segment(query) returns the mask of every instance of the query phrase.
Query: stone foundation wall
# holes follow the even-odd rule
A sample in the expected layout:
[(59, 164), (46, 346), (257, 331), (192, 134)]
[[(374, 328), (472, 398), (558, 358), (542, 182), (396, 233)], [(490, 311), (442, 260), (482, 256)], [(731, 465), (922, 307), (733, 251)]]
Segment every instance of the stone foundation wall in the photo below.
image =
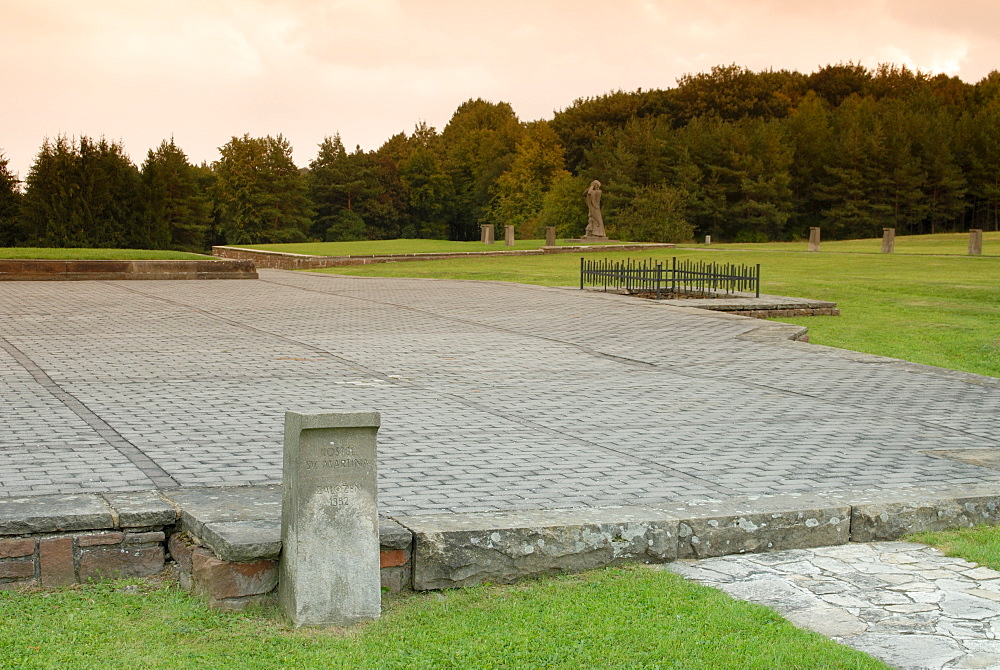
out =
[(623, 245), (600, 245), (543, 247), (535, 250), (508, 250), (465, 252), (422, 253), (373, 255), (317, 256), (223, 246), (212, 246), (212, 255), (220, 258), (252, 260), (256, 267), (292, 270), (318, 269), (332, 267), (361, 265), (379, 263), (450, 259), (486, 256), (531, 256), (558, 253), (607, 252), (675, 248), (674, 244), (625, 244)]
[(25, 586), (63, 586), (95, 579), (121, 577), (147, 577), (161, 572), (165, 567), (164, 531), (161, 527), (123, 531), (90, 531), (78, 533), (52, 534), (0, 539), (0, 590)]
[(256, 268), (251, 260), (221, 260), (215, 259), (195, 260), (71, 260), (0, 259), (0, 280), (16, 281), (117, 280), (198, 279), (258, 279)]

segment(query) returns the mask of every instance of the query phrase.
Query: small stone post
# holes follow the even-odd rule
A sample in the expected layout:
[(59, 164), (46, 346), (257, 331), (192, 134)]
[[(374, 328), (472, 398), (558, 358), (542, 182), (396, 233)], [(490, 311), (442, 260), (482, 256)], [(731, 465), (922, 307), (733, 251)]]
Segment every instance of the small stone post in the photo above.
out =
[(545, 246), (551, 247), (556, 246), (556, 229), (554, 226), (546, 227), (546, 237)]
[(710, 245), (712, 241), (712, 239), (711, 235), (706, 235), (705, 238), (705, 245)]
[(494, 224), (483, 224), (481, 227), (481, 241), (483, 244), (492, 245), (494, 242)]
[(514, 234), (514, 225), (505, 225), (505, 246), (514, 246), (515, 239)]
[(820, 249), (820, 227), (810, 227), (810, 232), (808, 246), (808, 251), (813, 252), (818, 252)]
[(983, 233), (982, 229), (970, 229), (970, 234), (968, 250), (968, 254), (978, 256), (982, 254), (982, 237)]
[(283, 610), (296, 627), (330, 625), (346, 626), (380, 616), (380, 551), (377, 504), (376, 434), (380, 424), (379, 413), (308, 413), (285, 412), (282, 507), (282, 550), (279, 568), (279, 600)]
[(883, 228), (883, 233), (881, 253), (889, 254), (894, 253), (895, 228)]

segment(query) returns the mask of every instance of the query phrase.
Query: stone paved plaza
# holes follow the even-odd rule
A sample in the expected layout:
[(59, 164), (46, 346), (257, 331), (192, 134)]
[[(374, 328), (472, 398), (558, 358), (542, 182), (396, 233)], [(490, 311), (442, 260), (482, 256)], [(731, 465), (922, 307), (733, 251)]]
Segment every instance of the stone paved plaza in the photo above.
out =
[(483, 282), (354, 278), (264, 270), (257, 281), (105, 281), (0, 283), (0, 496), (280, 482), (283, 411), (380, 411), (380, 504), (384, 514), (409, 514), (699, 501), (760, 494), (1000, 483), (1000, 471), (942, 456), (993, 454), (1000, 445), (1000, 381), (785, 340), (789, 327), (745, 318), (578, 290)]

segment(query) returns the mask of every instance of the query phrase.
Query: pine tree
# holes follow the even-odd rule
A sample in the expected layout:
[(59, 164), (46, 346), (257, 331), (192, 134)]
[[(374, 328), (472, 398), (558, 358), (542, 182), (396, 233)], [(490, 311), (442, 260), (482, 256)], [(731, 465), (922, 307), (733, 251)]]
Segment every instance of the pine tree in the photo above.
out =
[(186, 155), (172, 139), (162, 141), (156, 150), (150, 150), (141, 170), (145, 192), (145, 205), (144, 220), (153, 248), (200, 252), (205, 250), (205, 236), (210, 224), (211, 202), (199, 183), (198, 170), (189, 163)]
[(9, 161), (0, 151), (0, 246), (16, 246), (22, 243), (21, 234), (18, 224), (18, 218), (21, 200), (21, 194), (19, 188), (20, 180), (8, 169)]
[(217, 187), (218, 198), (223, 209), (222, 231), (228, 244), (288, 243), (306, 241), (311, 219), (311, 210), (304, 179), (291, 158), (291, 146), (283, 136), (254, 138), (246, 134), (242, 137), (234, 137), (220, 149), (221, 159), (213, 165), (218, 180)]

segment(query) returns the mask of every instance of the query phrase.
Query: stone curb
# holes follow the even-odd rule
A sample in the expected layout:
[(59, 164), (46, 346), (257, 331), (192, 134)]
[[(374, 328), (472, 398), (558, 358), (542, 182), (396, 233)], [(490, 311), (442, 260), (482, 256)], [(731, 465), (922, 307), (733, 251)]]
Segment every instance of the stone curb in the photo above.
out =
[(0, 259), (0, 281), (79, 280), (165, 280), (208, 279), (258, 279), (256, 268), (251, 260), (219, 259), (193, 260), (90, 260)]
[[(488, 582), (509, 583), (528, 576), (578, 571), (625, 562), (661, 563), (680, 558), (697, 558), (897, 539), (908, 533), (966, 527), (983, 523), (1000, 523), (1000, 492), (994, 484), (971, 487), (942, 487), (878, 492), (845, 490), (813, 495), (756, 496), (723, 500), (625, 507), (583, 508), (401, 516), (379, 520), (382, 550), (413, 551), (413, 587), (419, 590), (449, 588)], [(125, 494), (42, 496), (0, 500), (0, 536), (17, 536), (72, 531), (121, 529), (140, 522), (142, 526), (177, 524), (224, 561), (248, 562), (275, 559), (280, 553), (280, 486), (207, 488)]]

